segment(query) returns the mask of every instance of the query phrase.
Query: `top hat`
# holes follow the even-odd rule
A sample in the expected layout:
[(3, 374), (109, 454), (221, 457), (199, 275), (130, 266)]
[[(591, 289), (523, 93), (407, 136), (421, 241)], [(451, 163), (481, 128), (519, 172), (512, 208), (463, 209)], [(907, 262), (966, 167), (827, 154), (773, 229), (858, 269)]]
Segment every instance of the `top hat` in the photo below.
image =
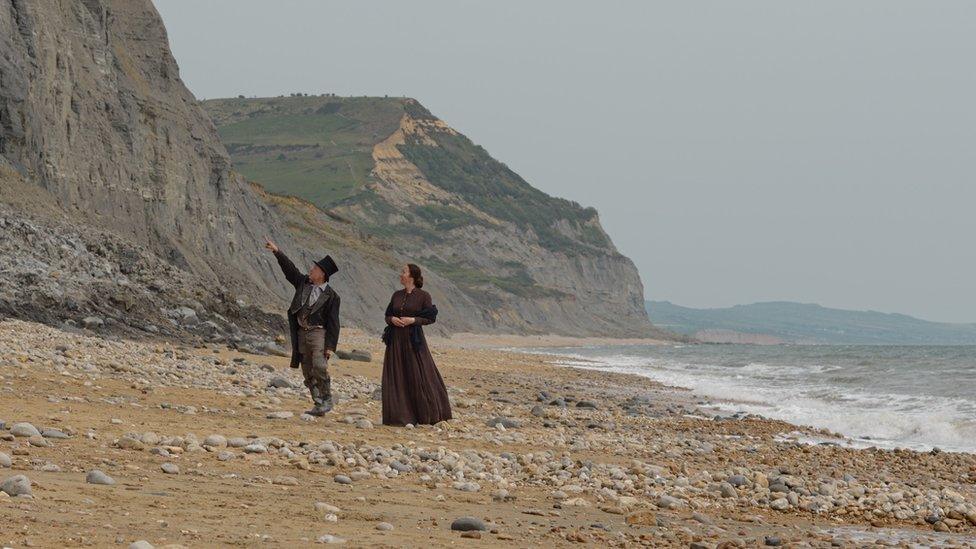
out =
[(332, 256), (327, 255), (326, 257), (314, 263), (322, 269), (328, 279), (330, 277), (334, 274), (339, 270), (337, 265), (331, 257)]

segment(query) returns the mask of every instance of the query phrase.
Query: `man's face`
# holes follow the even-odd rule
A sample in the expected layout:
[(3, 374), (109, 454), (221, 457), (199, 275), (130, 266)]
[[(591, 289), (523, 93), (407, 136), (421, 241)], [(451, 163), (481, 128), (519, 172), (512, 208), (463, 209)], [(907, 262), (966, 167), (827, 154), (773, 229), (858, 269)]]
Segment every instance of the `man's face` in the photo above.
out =
[(325, 272), (317, 265), (313, 265), (309, 271), (308, 276), (312, 283), (316, 285), (320, 285), (326, 281)]

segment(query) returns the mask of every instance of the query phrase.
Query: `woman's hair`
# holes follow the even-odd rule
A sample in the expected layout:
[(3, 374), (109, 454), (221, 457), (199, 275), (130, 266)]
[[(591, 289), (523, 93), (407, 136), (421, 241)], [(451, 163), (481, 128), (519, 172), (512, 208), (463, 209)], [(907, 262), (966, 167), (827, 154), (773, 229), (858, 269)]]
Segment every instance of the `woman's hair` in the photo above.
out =
[(411, 263), (407, 265), (409, 273), (414, 282), (416, 288), (422, 288), (424, 282), (422, 274), (420, 267), (415, 264)]

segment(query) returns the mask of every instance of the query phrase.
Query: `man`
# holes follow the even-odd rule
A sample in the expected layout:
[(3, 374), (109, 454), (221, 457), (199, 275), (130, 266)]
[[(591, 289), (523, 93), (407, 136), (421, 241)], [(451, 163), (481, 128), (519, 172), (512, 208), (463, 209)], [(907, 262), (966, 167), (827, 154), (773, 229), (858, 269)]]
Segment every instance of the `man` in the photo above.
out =
[(283, 273), (296, 290), (288, 312), (288, 317), (292, 347), (291, 368), (297, 368), (301, 364), (304, 381), (310, 392), (314, 405), (307, 413), (314, 416), (323, 416), (332, 409), (331, 382), (327, 367), (328, 361), (336, 349), (340, 328), (338, 319), (340, 303), (339, 295), (328, 284), (329, 278), (339, 270), (330, 255), (314, 263), (307, 275), (300, 272), (289, 258), (270, 240), (266, 238), (266, 247), (274, 254)]

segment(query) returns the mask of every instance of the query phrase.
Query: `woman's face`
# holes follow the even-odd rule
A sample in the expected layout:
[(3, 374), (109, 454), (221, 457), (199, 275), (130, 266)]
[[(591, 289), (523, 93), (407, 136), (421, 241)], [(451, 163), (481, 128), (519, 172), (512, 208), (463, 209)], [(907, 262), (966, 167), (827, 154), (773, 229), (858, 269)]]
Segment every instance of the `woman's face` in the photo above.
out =
[(413, 284), (412, 278), (410, 275), (409, 268), (405, 264), (400, 271), (399, 280), (401, 284), (406, 288)]

